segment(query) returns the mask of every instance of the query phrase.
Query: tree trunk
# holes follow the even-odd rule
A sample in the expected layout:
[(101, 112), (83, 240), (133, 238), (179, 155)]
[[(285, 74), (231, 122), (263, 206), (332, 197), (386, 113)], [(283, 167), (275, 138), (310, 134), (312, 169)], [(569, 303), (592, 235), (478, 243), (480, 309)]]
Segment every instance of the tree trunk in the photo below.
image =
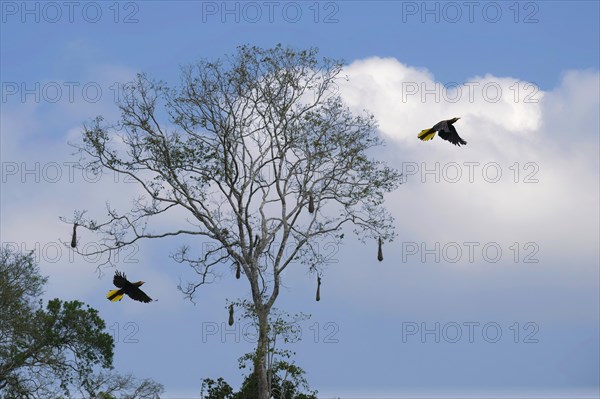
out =
[(268, 340), (268, 310), (261, 309), (258, 313), (259, 327), (259, 335), (257, 351), (257, 358), (254, 366), (255, 370), (254, 371), (257, 377), (258, 383), (258, 399), (270, 399), (270, 389), (267, 372), (267, 362)]

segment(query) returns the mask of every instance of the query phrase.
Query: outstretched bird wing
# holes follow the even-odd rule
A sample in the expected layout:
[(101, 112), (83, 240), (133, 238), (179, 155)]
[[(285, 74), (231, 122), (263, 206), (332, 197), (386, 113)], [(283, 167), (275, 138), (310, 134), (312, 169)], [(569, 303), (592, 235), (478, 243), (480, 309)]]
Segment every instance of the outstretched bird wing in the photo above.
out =
[(451, 124), (447, 124), (443, 130), (439, 130), (438, 133), (439, 137), (445, 140), (449, 141), (453, 144), (458, 146), (467, 144), (467, 142), (461, 138), (458, 134), (456, 128)]
[(137, 287), (132, 285), (132, 288), (130, 289), (125, 292), (131, 299), (142, 302), (147, 303), (151, 302), (152, 300), (148, 295), (144, 293), (141, 289)]
[(120, 289), (114, 290), (110, 290), (107, 295), (107, 298), (112, 302), (120, 301), (123, 297), (128, 288), (132, 284), (127, 281), (124, 273), (119, 273), (121, 272), (116, 271), (113, 280), (113, 284)]
[(113, 283), (116, 287), (120, 288), (124, 288), (126, 285), (130, 284), (126, 278), (125, 274), (117, 271), (113, 279)]

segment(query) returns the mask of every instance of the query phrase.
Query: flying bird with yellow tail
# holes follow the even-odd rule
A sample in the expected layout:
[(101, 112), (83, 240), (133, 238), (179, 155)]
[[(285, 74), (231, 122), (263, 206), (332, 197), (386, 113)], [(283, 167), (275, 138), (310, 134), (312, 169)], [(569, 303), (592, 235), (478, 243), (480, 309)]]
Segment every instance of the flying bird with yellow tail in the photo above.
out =
[(113, 280), (113, 284), (120, 289), (108, 291), (107, 298), (112, 302), (120, 301), (124, 295), (128, 295), (131, 299), (142, 302), (147, 303), (153, 301), (150, 297), (139, 288), (139, 287), (145, 283), (142, 281), (132, 283), (127, 280), (125, 274), (120, 272), (116, 271)]
[(441, 138), (452, 143), (453, 144), (458, 146), (467, 144), (467, 142), (460, 137), (457, 132), (453, 124), (461, 118), (456, 117), (451, 119), (441, 121), (434, 125), (432, 128), (423, 130), (418, 134), (418, 138), (423, 141), (427, 141), (432, 140), (437, 132), (440, 137)]

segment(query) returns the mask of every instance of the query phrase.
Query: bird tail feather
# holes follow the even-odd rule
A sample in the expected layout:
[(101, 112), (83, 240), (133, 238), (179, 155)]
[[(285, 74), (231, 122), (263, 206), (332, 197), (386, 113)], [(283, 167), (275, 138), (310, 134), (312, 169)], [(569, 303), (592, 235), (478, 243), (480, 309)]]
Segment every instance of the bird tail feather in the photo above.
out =
[(436, 131), (434, 131), (431, 129), (426, 129), (424, 130), (423, 130), (418, 134), (418, 138), (423, 141), (427, 141), (433, 139), (435, 135)]
[(112, 290), (108, 292), (107, 297), (110, 301), (114, 302), (119, 301), (123, 298), (124, 294), (121, 290)]

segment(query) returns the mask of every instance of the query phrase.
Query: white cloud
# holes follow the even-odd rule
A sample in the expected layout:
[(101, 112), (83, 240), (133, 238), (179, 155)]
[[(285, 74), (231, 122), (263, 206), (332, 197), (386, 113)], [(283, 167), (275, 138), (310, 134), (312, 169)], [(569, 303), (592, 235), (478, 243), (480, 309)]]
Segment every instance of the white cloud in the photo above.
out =
[[(467, 79), (472, 91), (463, 84), (461, 96), (445, 91), (442, 84), (426, 71), (407, 66), (394, 59), (371, 58), (352, 63), (343, 70), (351, 78), (341, 86), (342, 97), (354, 111), (369, 109), (380, 123), (380, 132), (389, 143), (386, 155), (392, 165), (414, 175), (407, 176), (407, 183), (391, 194), (389, 203), (404, 234), (436, 240), (460, 239), (525, 240), (538, 242), (546, 254), (565, 255), (564, 248), (581, 251), (593, 258), (598, 244), (598, 88), (598, 71), (573, 71), (566, 73), (559, 87), (547, 92), (514, 78), (486, 75)], [(468, 141), (468, 146), (458, 148), (437, 137), (431, 142), (421, 142), (415, 137), (419, 131), (454, 116), (463, 117), (455, 125), (461, 137)], [(425, 169), (435, 170), (437, 164), (440, 183), (436, 185), (434, 173), (426, 174)], [(502, 174), (495, 183), (498, 170)], [(472, 171), (473, 183), (468, 181)]]

